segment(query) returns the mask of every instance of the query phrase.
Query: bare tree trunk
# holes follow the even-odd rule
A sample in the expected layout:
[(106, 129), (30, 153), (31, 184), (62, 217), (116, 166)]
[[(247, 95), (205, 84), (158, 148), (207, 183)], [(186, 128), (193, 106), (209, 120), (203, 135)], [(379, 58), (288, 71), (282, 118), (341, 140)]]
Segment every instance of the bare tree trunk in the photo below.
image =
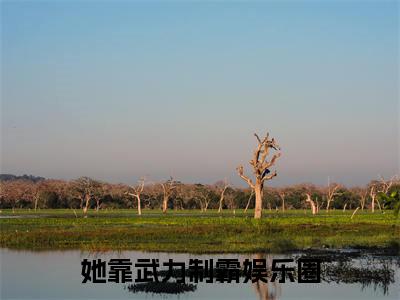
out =
[(163, 198), (162, 212), (165, 213), (166, 213), (168, 204), (168, 198), (165, 194)]
[(382, 210), (379, 199), (377, 198), (376, 197), (376, 201), (378, 205), (379, 210), (382, 211)]
[(246, 213), (248, 209), (251, 199), (254, 194), (254, 190), (251, 190), (251, 194), (250, 195), (244, 211)]
[(263, 188), (263, 184), (262, 182), (257, 180), (254, 188), (255, 194), (255, 211), (254, 218), (256, 219), (260, 219), (262, 216), (262, 204)]
[(375, 202), (377, 194), (378, 190), (377, 192), (377, 187), (374, 185), (373, 184), (370, 188), (370, 192), (369, 192), (371, 199), (371, 210), (373, 214), (375, 210)]
[(375, 196), (376, 196), (373, 189), (371, 189), (371, 210), (373, 214), (375, 210)]
[(343, 212), (345, 212), (347, 205), (347, 203), (345, 203), (343, 210)]
[(307, 196), (306, 202), (309, 202), (311, 206), (311, 210), (313, 215), (315, 215), (317, 211), (316, 206), (313, 200), (312, 200), (310, 195), (308, 194), (306, 194)]
[(357, 207), (354, 211), (351, 217), (352, 220), (354, 216), (359, 209), (361, 207)]
[(138, 215), (141, 215), (142, 213), (141, 207), (141, 203), (140, 194), (139, 194), (135, 197), (137, 198), (138, 206)]
[(223, 202), (224, 200), (224, 196), (225, 192), (228, 187), (229, 186), (227, 182), (225, 181), (223, 188), (221, 192), (220, 198), (219, 205), (218, 213), (221, 213), (222, 209)]
[(85, 218), (87, 218), (87, 214), (89, 206), (90, 200), (90, 196), (91, 195), (87, 194), (85, 196), (85, 205), (83, 209), (83, 213)]

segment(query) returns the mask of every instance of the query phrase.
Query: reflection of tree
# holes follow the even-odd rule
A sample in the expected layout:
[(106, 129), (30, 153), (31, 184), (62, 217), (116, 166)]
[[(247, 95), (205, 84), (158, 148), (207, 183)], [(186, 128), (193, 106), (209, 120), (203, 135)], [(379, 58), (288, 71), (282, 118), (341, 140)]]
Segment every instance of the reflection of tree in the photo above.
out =
[(381, 289), (384, 295), (388, 294), (389, 285), (395, 283), (395, 268), (400, 266), (400, 257), (386, 256), (375, 256), (356, 251), (354, 252), (346, 252), (342, 253), (338, 252), (324, 253), (312, 252), (308, 253), (310, 257), (320, 259), (322, 263), (321, 268), (321, 281), (328, 282), (334, 282), (338, 284), (352, 284), (357, 283), (361, 284), (361, 290), (373, 285), (374, 290)]
[[(400, 267), (400, 257), (386, 256), (377, 256), (367, 255), (361, 251), (359, 252), (331, 252), (309, 251), (306, 253), (291, 256), (294, 260), (293, 265), (301, 257), (307, 257), (321, 260), (321, 282), (343, 284), (361, 284), (361, 289), (372, 287), (376, 290), (380, 290), (387, 296), (391, 284), (395, 283), (395, 269)], [(173, 282), (151, 282), (149, 283), (132, 284), (126, 287), (127, 290), (134, 293), (142, 292), (156, 294), (180, 294), (188, 292), (195, 292), (198, 285), (189, 283), (185, 284)], [(267, 265), (267, 273), (268, 283), (258, 281), (251, 284), (259, 300), (276, 300), (281, 298), (283, 285), (277, 281), (270, 282), (273, 256), (262, 254), (254, 254), (252, 259), (266, 259)], [(172, 272), (172, 278), (176, 278), (182, 276), (181, 271), (173, 269)], [(160, 278), (164, 278), (166, 274), (167, 270), (159, 270), (158, 275)], [(240, 273), (241, 278), (239, 285), (243, 284), (243, 280), (246, 275), (243, 269)], [(188, 282), (189, 273), (186, 268), (186, 282)], [(294, 274), (295, 281), (297, 281), (298, 274)], [(207, 285), (219, 284), (214, 282), (205, 284)]]
[(353, 260), (347, 261), (340, 261), (324, 266), (322, 277), (324, 281), (349, 284), (354, 283), (361, 283), (362, 289), (373, 285), (375, 291), (378, 288), (382, 289), (383, 294), (386, 295), (390, 284), (394, 283), (394, 271), (390, 266), (390, 262), (381, 259), (379, 260), (374, 259), (362, 263), (358, 267)]
[[(257, 294), (259, 299), (262, 300), (278, 300), (281, 295), (281, 287), (279, 283), (277, 282), (269, 283), (265, 283), (261, 281), (258, 281), (252, 284), (252, 285)], [(261, 259), (266, 258), (267, 265), (267, 270), (271, 270), (272, 262), (272, 257), (269, 255), (265, 258), (265, 255), (259, 253), (254, 255), (253, 259)]]
[[(281, 287), (279, 283), (275, 282), (271, 283), (271, 286), (269, 283), (259, 282), (261, 281), (252, 284), (260, 300), (278, 300), (281, 295)], [(272, 287), (272, 290), (270, 290), (270, 287)]]

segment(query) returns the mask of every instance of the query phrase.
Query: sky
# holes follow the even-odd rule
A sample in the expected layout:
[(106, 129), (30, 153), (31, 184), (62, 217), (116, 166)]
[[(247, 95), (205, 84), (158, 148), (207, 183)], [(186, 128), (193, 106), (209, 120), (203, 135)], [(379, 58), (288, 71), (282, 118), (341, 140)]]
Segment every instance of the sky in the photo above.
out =
[(256, 144), (254, 133), (264, 135), (268, 130), (282, 148), (282, 156), (275, 165), (279, 175), (267, 184), (278, 186), (300, 183), (326, 184), (328, 179), (350, 186), (367, 183), (381, 175), (387, 177), (399, 173), (399, 1), (275, 1), (257, 2), (209, 1), (205, 2), (139, 1), (1, 1), (1, 173), (30, 174), (52, 178), (70, 179), (85, 176), (112, 182), (134, 183), (143, 175), (153, 182), (165, 179), (171, 175), (184, 182), (212, 183), (226, 177), (233, 185), (245, 185), (234, 169), (242, 163), (247, 174), (252, 175), (248, 164)]

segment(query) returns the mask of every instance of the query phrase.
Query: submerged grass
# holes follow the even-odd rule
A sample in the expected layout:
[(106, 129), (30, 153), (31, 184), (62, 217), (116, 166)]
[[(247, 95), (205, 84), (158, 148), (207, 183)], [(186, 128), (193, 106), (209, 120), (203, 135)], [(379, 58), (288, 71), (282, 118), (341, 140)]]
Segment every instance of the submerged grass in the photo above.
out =
[(120, 210), (91, 212), (88, 218), (83, 218), (80, 212), (75, 213), (71, 210), (42, 210), (35, 212), (31, 210), (3, 210), (0, 216), (0, 246), (4, 248), (38, 250), (53, 249), (111, 250), (133, 250), (205, 253), (254, 252), (262, 251), (283, 252), (313, 248), (335, 248), (350, 247), (399, 249), (400, 231), (400, 222), (390, 213), (380, 213), (360, 212), (351, 220), (351, 212), (334, 211), (314, 216), (302, 210), (296, 210), (284, 212), (266, 211), (262, 220), (253, 220), (251, 211), (236, 210), (234, 216), (232, 210), (219, 214), (214, 211), (203, 213), (196, 211), (172, 211), (164, 215), (158, 210), (144, 211), (143, 216), (137, 216), (134, 210)]

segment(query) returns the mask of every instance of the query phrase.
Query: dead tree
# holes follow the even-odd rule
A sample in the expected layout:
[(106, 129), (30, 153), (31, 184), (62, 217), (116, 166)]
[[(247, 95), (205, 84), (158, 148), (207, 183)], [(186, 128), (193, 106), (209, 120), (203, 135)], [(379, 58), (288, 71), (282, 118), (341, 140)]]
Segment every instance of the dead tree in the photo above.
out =
[(83, 214), (86, 219), (88, 211), (88, 210), (90, 206), (90, 202), (91, 200), (97, 192), (100, 186), (100, 182), (99, 182), (88, 177), (82, 177), (75, 180), (72, 184), (72, 189), (74, 194), (80, 199), (81, 203), (81, 207), (83, 211)]
[(220, 188), (220, 195), (219, 206), (218, 213), (221, 213), (224, 200), (225, 196), (225, 192), (229, 186), (229, 185), (226, 179), (223, 182), (223, 183)]
[(168, 203), (169, 199), (172, 194), (173, 191), (176, 187), (175, 183), (172, 176), (171, 175), (170, 179), (163, 183), (161, 183), (161, 185), (163, 189), (163, 199), (162, 212), (165, 213), (166, 213), (168, 207)]
[(270, 168), (274, 165), (277, 159), (281, 156), (281, 152), (276, 152), (268, 162), (267, 158), (271, 148), (276, 151), (280, 150), (280, 146), (276, 143), (275, 138), (269, 139), (269, 133), (261, 140), (257, 134), (254, 134), (258, 141), (258, 145), (254, 152), (253, 159), (249, 162), (253, 169), (253, 173), (255, 177), (255, 183), (248, 177), (244, 174), (244, 170), (241, 164), (237, 169), (239, 176), (254, 190), (255, 196), (255, 211), (254, 218), (259, 219), (262, 215), (262, 201), (264, 182), (271, 179), (277, 175), (277, 171), (270, 172)]
[(133, 187), (132, 188), (133, 192), (128, 192), (128, 196), (129, 195), (137, 199), (138, 216), (142, 214), (141, 207), (141, 195), (144, 189), (145, 182), (145, 178), (144, 177), (139, 180), (139, 184), (137, 186)]
[(359, 196), (359, 210), (360, 208), (363, 212), (365, 206), (369, 191), (367, 188), (354, 188), (353, 191), (355, 193)]
[(381, 181), (380, 182), (376, 181), (373, 181), (370, 186), (369, 193), (371, 200), (371, 211), (374, 212), (375, 210), (375, 202), (377, 203), (380, 210), (381, 211), (383, 210), (382, 209), (381, 205), (377, 196), (380, 192), (381, 193), (387, 194), (392, 186), (397, 177), (398, 176), (393, 176), (389, 181), (385, 181), (385, 180), (381, 175), (380, 177)]
[(381, 186), (379, 192), (381, 192), (385, 194), (388, 194), (389, 191), (395, 181), (396, 181), (397, 177), (395, 174), (390, 180), (386, 181), (383, 176), (379, 176), (381, 177)]
[(210, 203), (212, 199), (212, 193), (210, 188), (201, 184), (195, 184), (193, 192), (194, 193), (190, 196), (197, 199), (201, 210), (201, 212), (206, 212)]
[(307, 197), (306, 202), (310, 203), (311, 207), (312, 214), (315, 215), (317, 212), (317, 207), (313, 200), (311, 198), (310, 194), (307, 193), (306, 195)]
[(328, 185), (326, 193), (327, 201), (326, 210), (328, 213), (330, 206), (331, 202), (333, 202), (335, 196), (339, 195), (341, 194), (336, 191), (338, 190), (340, 186), (337, 184), (331, 185), (329, 179), (328, 180)]

